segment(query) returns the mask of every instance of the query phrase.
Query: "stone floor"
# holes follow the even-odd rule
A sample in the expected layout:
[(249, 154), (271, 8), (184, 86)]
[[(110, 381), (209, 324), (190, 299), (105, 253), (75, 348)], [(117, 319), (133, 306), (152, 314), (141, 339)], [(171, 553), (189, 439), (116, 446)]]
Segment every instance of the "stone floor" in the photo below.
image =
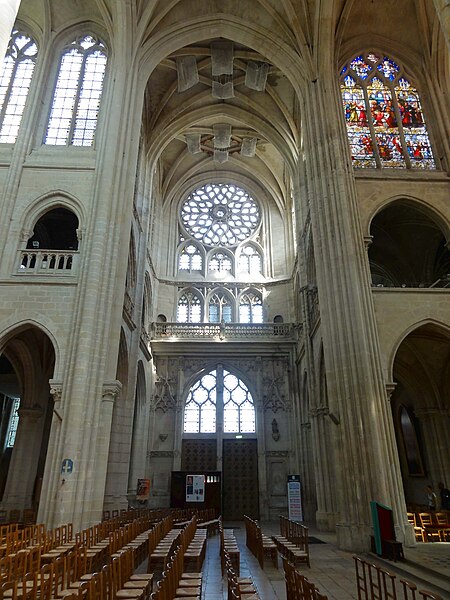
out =
[[(329, 600), (348, 600), (357, 598), (352, 553), (337, 549), (335, 535), (319, 533), (310, 528), (309, 534), (327, 543), (310, 544), (311, 568), (301, 566), (301, 571), (313, 582), (320, 591), (328, 596)], [(405, 551), (406, 560), (399, 563), (381, 560), (370, 554), (362, 558), (379, 563), (389, 571), (397, 574), (398, 580), (404, 578), (417, 584), (419, 590), (425, 589), (438, 594), (445, 600), (450, 600), (450, 543), (427, 543)], [(268, 560), (262, 572), (256, 559), (248, 550), (245, 543), (245, 528), (243, 523), (226, 523), (225, 527), (233, 527), (241, 553), (241, 576), (251, 575), (258, 590), (261, 600), (286, 600), (283, 569), (280, 560), (278, 571)], [(203, 594), (204, 600), (226, 600), (226, 581), (221, 577), (219, 555), (219, 537), (215, 536), (208, 539), (207, 553), (203, 570), (205, 583)], [(262, 523), (262, 530), (269, 535), (279, 533), (278, 523)], [(397, 599), (403, 599), (403, 594), (399, 586)]]

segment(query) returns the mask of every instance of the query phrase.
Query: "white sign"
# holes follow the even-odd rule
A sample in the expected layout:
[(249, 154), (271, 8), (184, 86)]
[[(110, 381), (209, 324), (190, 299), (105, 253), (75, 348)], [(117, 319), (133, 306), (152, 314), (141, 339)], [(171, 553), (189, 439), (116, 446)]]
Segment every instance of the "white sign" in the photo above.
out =
[(205, 475), (186, 475), (186, 502), (204, 502), (205, 498)]
[(303, 521), (302, 505), (301, 490), (300, 477), (296, 475), (288, 475), (288, 497), (289, 519), (295, 521)]

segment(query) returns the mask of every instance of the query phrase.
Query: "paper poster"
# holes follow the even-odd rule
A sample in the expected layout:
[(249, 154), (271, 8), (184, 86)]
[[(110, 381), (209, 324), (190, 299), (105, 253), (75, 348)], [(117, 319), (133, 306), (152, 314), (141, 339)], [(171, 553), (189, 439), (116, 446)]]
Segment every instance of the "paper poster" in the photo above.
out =
[(138, 479), (137, 482), (137, 486), (136, 499), (139, 500), (146, 500), (149, 498), (150, 486), (150, 480), (148, 479)]
[(288, 497), (289, 519), (295, 521), (303, 521), (301, 490), (300, 477), (297, 475), (288, 475)]
[(204, 502), (205, 496), (205, 475), (186, 475), (186, 502)]

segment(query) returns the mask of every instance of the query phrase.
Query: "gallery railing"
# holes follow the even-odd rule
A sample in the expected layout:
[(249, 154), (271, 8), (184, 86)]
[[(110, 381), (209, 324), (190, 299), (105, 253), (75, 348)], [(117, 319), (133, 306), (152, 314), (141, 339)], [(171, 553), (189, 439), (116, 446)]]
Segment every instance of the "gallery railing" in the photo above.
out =
[(175, 339), (208, 339), (212, 340), (217, 339), (236, 339), (240, 340), (251, 339), (281, 339), (293, 341), (297, 338), (297, 330), (292, 323), (271, 323), (253, 324), (231, 323), (205, 323), (201, 324), (193, 323), (175, 323), (171, 322), (161, 323), (159, 322), (152, 325), (152, 331), (151, 335), (153, 340)]
[(18, 273), (25, 274), (52, 275), (57, 276), (74, 275), (77, 269), (77, 265), (79, 257), (79, 251), (53, 250), (21, 250), (19, 258)]

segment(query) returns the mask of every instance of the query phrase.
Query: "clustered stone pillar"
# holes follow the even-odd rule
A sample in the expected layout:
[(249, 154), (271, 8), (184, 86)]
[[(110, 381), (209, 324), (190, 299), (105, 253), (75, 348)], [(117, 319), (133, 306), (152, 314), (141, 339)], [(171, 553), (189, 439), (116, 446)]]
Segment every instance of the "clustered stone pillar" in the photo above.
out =
[(376, 333), (374, 312), (352, 168), (345, 141), (346, 135), (338, 86), (330, 66), (324, 63), (315, 78), (305, 83), (303, 94), (303, 126), (305, 145), (306, 185), (310, 207), (315, 256), (319, 257), (316, 262), (328, 395), (340, 415), (339, 436), (339, 456), (334, 465), (339, 518), (337, 525), (338, 541), (341, 548), (363, 551), (369, 549), (371, 529), (370, 500), (376, 500), (393, 507), (395, 522), (399, 525), (403, 540), (410, 541), (404, 496), (399, 490), (401, 475), (398, 454), (393, 451), (394, 430), (385, 391)]
[(450, 0), (434, 0), (436, 10), (447, 45), (450, 50)]
[(20, 0), (0, 0), (0, 16), (1, 14), (0, 23), (0, 65), (1, 65), (5, 56), (8, 46), (11, 34), (20, 5)]

